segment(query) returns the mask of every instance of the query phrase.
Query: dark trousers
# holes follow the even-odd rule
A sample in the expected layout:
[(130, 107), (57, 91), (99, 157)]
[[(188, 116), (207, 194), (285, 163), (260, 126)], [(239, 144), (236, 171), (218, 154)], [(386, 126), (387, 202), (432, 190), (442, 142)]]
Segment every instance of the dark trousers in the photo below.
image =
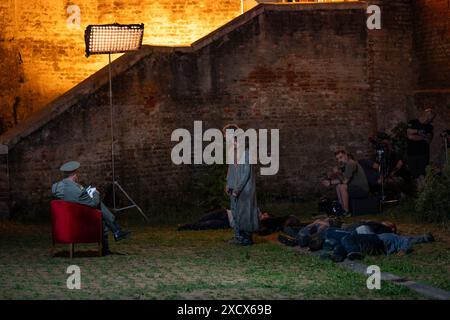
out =
[(297, 243), (302, 247), (307, 247), (312, 240), (312, 238), (314, 235), (318, 234), (320, 238), (325, 239), (326, 230), (329, 228), (323, 226), (319, 224), (310, 224), (301, 228), (293, 227), (288, 227), (284, 228), (284, 232), (290, 236), (296, 238)]
[(343, 256), (341, 257), (345, 258), (348, 253), (355, 252), (360, 252), (360, 247), (355, 238), (353, 233), (340, 229), (334, 228), (330, 228), (326, 231), (325, 236), (326, 240), (324, 246), (324, 250), (332, 250), (335, 255)]
[(424, 154), (422, 155), (408, 155), (408, 167), (410, 171), (412, 176), (416, 179), (421, 176), (425, 176), (426, 172), (426, 167), (428, 166), (429, 162), (429, 154)]
[(109, 231), (113, 232), (113, 234), (114, 234), (120, 230), (120, 228), (115, 220), (115, 217), (106, 205), (102, 202), (101, 201), (100, 206), (102, 212), (103, 234), (102, 246), (104, 250), (108, 249), (109, 247), (109, 240), (108, 242)]
[(186, 224), (179, 227), (178, 230), (202, 230), (225, 229), (230, 228), (229, 224), (222, 220), (206, 220), (208, 221), (204, 221), (191, 224)]
[(240, 243), (245, 245), (249, 245), (253, 244), (252, 233), (253, 232), (248, 232), (235, 229), (235, 239), (240, 242)]
[(334, 255), (338, 255), (344, 258), (350, 253), (355, 252), (367, 254), (378, 254), (384, 252), (384, 245), (376, 234), (358, 234), (354, 232), (345, 231), (340, 229), (331, 228), (326, 231), (326, 240), (324, 246), (324, 250), (332, 250)]
[(208, 213), (201, 217), (196, 223), (188, 224), (183, 225), (178, 228), (178, 230), (198, 230), (219, 229), (225, 229), (230, 228), (229, 220), (228, 219), (228, 215), (225, 209), (220, 209)]

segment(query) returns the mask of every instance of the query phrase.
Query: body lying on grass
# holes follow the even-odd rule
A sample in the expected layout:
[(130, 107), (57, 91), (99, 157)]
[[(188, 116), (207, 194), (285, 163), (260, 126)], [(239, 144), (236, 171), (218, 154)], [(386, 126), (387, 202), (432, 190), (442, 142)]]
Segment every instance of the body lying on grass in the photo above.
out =
[(335, 229), (328, 229), (326, 239), (323, 246), (323, 252), (321, 258), (330, 259), (336, 262), (341, 262), (347, 258), (351, 260), (360, 259), (367, 255), (378, 255), (383, 254), (388, 255), (395, 254), (402, 256), (412, 251), (415, 244), (433, 242), (435, 237), (430, 233), (418, 236), (401, 236), (394, 233), (383, 233), (379, 234), (373, 233), (363, 233), (351, 232)]
[(285, 227), (284, 233), (295, 239), (293, 244), (289, 238), (284, 236), (280, 235), (279, 240), (287, 245), (298, 245), (302, 247), (306, 247), (311, 246), (312, 250), (318, 246), (321, 247), (322, 244), (325, 237), (325, 232), (331, 227), (340, 228), (342, 224), (339, 219), (329, 217), (317, 219), (303, 227), (293, 226)]
[[(208, 212), (200, 218), (197, 222), (188, 224), (179, 225), (177, 231), (191, 230), (205, 230), (226, 229), (233, 228), (234, 223), (232, 215), (230, 210), (224, 209), (223, 208)], [(294, 228), (298, 228), (306, 226), (306, 224), (302, 224), (298, 218), (292, 215), (276, 217), (269, 213), (265, 212), (260, 214), (260, 228), (257, 235), (263, 236), (271, 234), (278, 231), (282, 231), (289, 227)]]
[(360, 234), (366, 233), (373, 234), (389, 233), (396, 232), (396, 225), (390, 222), (362, 221), (357, 223), (349, 224), (343, 224), (339, 219), (327, 217), (318, 219), (302, 228), (285, 228), (285, 235), (280, 235), (278, 239), (282, 243), (291, 246), (309, 247), (313, 252), (321, 249), (326, 238), (327, 232), (330, 228), (338, 229), (342, 229), (342, 231), (352, 232)]
[(395, 224), (388, 222), (364, 221), (354, 224), (348, 225), (344, 225), (340, 228), (331, 225), (330, 222), (338, 226), (338, 223), (331, 221), (328, 218), (321, 221), (316, 221), (312, 224), (304, 228), (295, 234), (279, 235), (279, 242), (292, 246), (299, 245), (302, 247), (309, 247), (311, 251), (323, 250), (321, 257), (326, 259), (330, 259), (336, 262), (340, 262), (348, 258), (352, 260), (361, 258), (365, 255), (393, 254), (404, 255), (412, 251), (415, 244), (435, 241), (433, 235), (429, 233), (419, 236), (410, 237), (397, 235), (397, 230)]

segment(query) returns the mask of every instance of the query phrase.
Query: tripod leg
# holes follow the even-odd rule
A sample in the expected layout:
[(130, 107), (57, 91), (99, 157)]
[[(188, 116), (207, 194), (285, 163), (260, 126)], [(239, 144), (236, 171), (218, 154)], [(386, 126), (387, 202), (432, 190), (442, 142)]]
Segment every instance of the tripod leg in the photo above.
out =
[(446, 165), (448, 165), (448, 137), (446, 136), (444, 137), (445, 153)]
[[(148, 218), (142, 210), (137, 204), (136, 205), (135, 203), (136, 207), (141, 214), (144, 218), (146, 222), (149, 222), (149, 219)], [(131, 199), (130, 200), (131, 202)]]
[(120, 185), (117, 181), (115, 183), (120, 190), (127, 198), (133, 205), (133, 206), (137, 208), (140, 213), (144, 218), (146, 222), (149, 222), (149, 220), (148, 218), (143, 211), (134, 201), (125, 191)]

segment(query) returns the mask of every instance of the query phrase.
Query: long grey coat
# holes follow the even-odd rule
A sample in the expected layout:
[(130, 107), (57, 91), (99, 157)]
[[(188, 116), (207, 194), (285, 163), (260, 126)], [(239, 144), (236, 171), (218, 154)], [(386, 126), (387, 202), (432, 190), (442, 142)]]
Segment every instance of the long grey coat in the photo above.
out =
[(227, 181), (227, 188), (232, 190), (238, 194), (238, 197), (230, 196), (230, 206), (236, 227), (239, 231), (250, 232), (256, 232), (259, 228), (259, 214), (257, 206), (256, 193), (256, 181), (253, 167), (250, 163), (248, 150), (245, 151), (245, 164), (231, 164), (228, 166)]

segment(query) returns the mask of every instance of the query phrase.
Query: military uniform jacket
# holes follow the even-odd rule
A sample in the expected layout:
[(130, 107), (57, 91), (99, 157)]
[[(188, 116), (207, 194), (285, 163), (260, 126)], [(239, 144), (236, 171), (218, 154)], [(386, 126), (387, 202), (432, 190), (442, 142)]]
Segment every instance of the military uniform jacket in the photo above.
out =
[(99, 193), (94, 191), (92, 199), (84, 187), (76, 183), (70, 179), (64, 179), (52, 185), (52, 194), (57, 198), (66, 201), (73, 202), (85, 205), (96, 208), (99, 207), (100, 203)]

